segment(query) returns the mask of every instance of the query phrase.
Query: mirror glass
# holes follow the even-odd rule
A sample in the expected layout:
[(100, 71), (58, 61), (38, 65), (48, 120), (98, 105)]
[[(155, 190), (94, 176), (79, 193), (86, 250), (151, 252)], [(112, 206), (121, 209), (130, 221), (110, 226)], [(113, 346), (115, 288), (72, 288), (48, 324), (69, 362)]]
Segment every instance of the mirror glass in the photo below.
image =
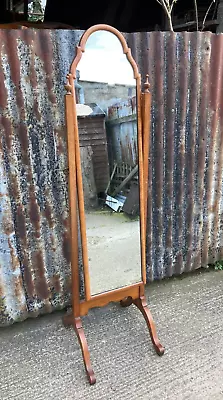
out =
[(77, 68), (77, 77), (75, 84), (83, 182), (85, 205), (85, 211), (91, 292), (94, 295), (130, 285), (142, 281), (141, 266), (139, 205), (139, 190), (138, 167), (136, 93), (136, 83), (131, 65), (124, 54), (120, 41), (114, 34), (106, 31), (97, 31), (88, 38), (84, 52)]

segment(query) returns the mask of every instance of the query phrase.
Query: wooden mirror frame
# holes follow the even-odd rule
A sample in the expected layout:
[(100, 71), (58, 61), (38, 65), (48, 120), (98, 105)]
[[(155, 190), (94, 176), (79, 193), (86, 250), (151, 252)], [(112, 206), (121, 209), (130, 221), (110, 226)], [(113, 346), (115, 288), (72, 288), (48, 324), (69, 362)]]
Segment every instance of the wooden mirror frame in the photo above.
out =
[[(72, 313), (64, 317), (63, 321), (65, 326), (72, 325), (78, 337), (81, 348), (86, 371), (90, 384), (94, 384), (96, 380), (91, 364), (89, 351), (81, 320), (81, 316), (86, 315), (91, 308), (104, 306), (111, 302), (120, 302), (121, 306), (125, 307), (135, 304), (142, 313), (148, 326), (152, 342), (158, 355), (164, 354), (164, 349), (157, 336), (155, 325), (150, 311), (147, 305), (144, 292), (144, 286), (146, 283), (146, 233), (148, 182), (148, 167), (149, 147), (150, 117), (151, 95), (149, 91), (148, 75), (145, 85), (145, 92), (141, 94), (141, 75), (139, 74), (138, 67), (131, 54), (131, 50), (128, 46), (124, 37), (118, 30), (111, 26), (103, 24), (99, 24), (91, 27), (84, 33), (80, 40), (79, 46), (76, 47), (76, 54), (72, 62), (65, 87), (67, 92), (65, 96), (65, 107), (67, 135), (69, 178), (70, 233), (71, 255), (72, 285)], [(141, 261), (142, 281), (137, 283), (95, 295), (91, 295), (90, 290), (90, 282), (87, 247), (87, 240), (82, 177), (78, 127), (76, 104), (76, 98), (74, 81), (76, 78), (76, 68), (84, 52), (88, 38), (93, 33), (102, 30), (110, 32), (118, 38), (122, 46), (123, 51), (132, 67), (136, 85), (138, 150), (139, 181), (140, 215), (140, 229)], [(78, 216), (77, 212), (79, 212), (82, 254), (84, 274), (84, 279), (85, 299), (80, 301), (79, 282), (78, 239)]]

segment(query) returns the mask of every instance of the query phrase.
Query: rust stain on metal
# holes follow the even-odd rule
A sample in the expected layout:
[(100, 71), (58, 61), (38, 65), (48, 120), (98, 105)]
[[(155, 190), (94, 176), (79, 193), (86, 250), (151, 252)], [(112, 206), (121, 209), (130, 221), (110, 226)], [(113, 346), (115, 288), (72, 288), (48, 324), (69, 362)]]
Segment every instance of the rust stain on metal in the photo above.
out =
[(55, 292), (59, 293), (61, 290), (60, 280), (60, 276), (58, 275), (54, 275), (52, 279), (52, 284), (55, 290)]
[(31, 297), (33, 296), (35, 289), (33, 277), (30, 266), (28, 260), (27, 256), (25, 256), (22, 260), (22, 266), (24, 270), (23, 274), (24, 276), (25, 285), (27, 292), (27, 294)]
[(29, 163), (28, 152), (28, 143), (29, 145), (27, 130), (27, 126), (21, 121), (18, 132), (19, 134), (20, 143), (24, 154), (23, 155), (23, 160), (25, 164), (27, 164)]
[(8, 244), (10, 251), (10, 256), (12, 268), (12, 272), (13, 271), (18, 268), (18, 259), (16, 254), (15, 251), (14, 247), (11, 244), (11, 242), (9, 238), (8, 240)]
[(34, 113), (38, 121), (41, 121), (41, 113), (39, 111), (39, 107), (37, 99), (34, 99), (33, 110)]
[(149, 72), (152, 97), (152, 112), (149, 181), (147, 248), (147, 278), (151, 280), (200, 268), (223, 257), (222, 208), (222, 190), (223, 144), (222, 140), (223, 118), (223, 97), (222, 93), (223, 69), (223, 36), (209, 33), (170, 33), (154, 32), (131, 34), (127, 35), (133, 54), (139, 63), (142, 76)]
[(19, 31), (14, 32), (10, 30), (6, 35), (5, 42), (6, 50), (8, 58), (8, 61), (10, 65), (11, 75), (11, 79), (15, 86), (16, 94), (16, 101), (20, 114), (20, 116), (21, 120), (25, 119), (25, 110), (24, 105), (23, 94), (21, 89), (20, 78), (20, 61), (18, 56), (17, 47), (17, 40), (19, 35)]
[(48, 222), (50, 228), (52, 228), (54, 226), (53, 215), (51, 207), (49, 203), (47, 202), (46, 201), (44, 212), (44, 214)]
[[(61, 222), (59, 215), (68, 207), (64, 193), (67, 187), (66, 144), (63, 103), (64, 89), (62, 83), (65, 74), (63, 57), (55, 50), (54, 43), (59, 33), (47, 31), (9, 30), (0, 31), (0, 181), (0, 207), (4, 211), (0, 215), (0, 242), (5, 250), (3, 261), (3, 270), (12, 271), (9, 283), (1, 279), (0, 289), (3, 294), (5, 307), (0, 317), (0, 325), (26, 318), (30, 315), (36, 316), (41, 312), (48, 312), (55, 308), (60, 308), (68, 302), (66, 283), (70, 272), (69, 237), (67, 222), (58, 229)], [(50, 301), (52, 297), (51, 288), (51, 276), (55, 276), (54, 302), (52, 307)], [(10, 302), (14, 297), (13, 310)], [(8, 209), (4, 208), (7, 200)], [(60, 76), (61, 82), (56, 78)]]
[(66, 229), (69, 229), (70, 224), (69, 217), (67, 217), (63, 219), (63, 224)]
[(58, 138), (58, 143), (57, 147), (58, 151), (59, 154), (63, 154), (67, 151), (66, 138), (66, 131), (65, 127), (57, 127), (57, 129), (55, 129), (55, 134)]
[(20, 298), (21, 294), (21, 289), (23, 285), (22, 284), (22, 279), (20, 275), (19, 277), (15, 277), (15, 283), (14, 281), (15, 289), (14, 293), (16, 298)]
[[(12, 312), (5, 308), (0, 317), (0, 325), (66, 306), (71, 291), (70, 270), (70, 242), (67, 203), (64, 194), (67, 190), (66, 137), (63, 102), (64, 94), (63, 82), (80, 35), (80, 31), (58, 31), (25, 29), (0, 31), (0, 204), (2, 211), (0, 215), (0, 242), (7, 256), (0, 260), (2, 270), (11, 276), (10, 284), (0, 276), (0, 295), (10, 310), (12, 296), (15, 300)], [(143, 80), (149, 72), (152, 94), (147, 243), (147, 277), (150, 281), (196, 269), (223, 258), (223, 207), (221, 202), (223, 183), (223, 69), (223, 36), (209, 33), (181, 33), (143, 32), (125, 35), (140, 69)], [(79, 121), (81, 145), (92, 145), (99, 188), (105, 188), (108, 180), (108, 157), (104, 123), (95, 117), (89, 120), (85, 118)], [(131, 126), (126, 123), (117, 140), (118, 156), (134, 164), (137, 151), (137, 143)], [(136, 99), (132, 98), (129, 104), (122, 104), (109, 110), (109, 118), (122, 117), (127, 109), (133, 114), (136, 106)], [(51, 305), (52, 295), (55, 303)]]
[(68, 232), (64, 232), (63, 237), (63, 252), (64, 256), (68, 263), (70, 263), (70, 256), (71, 258), (70, 249), (70, 236)]
[(10, 119), (3, 115), (1, 116), (0, 117), (0, 123), (2, 126), (4, 130), (4, 134), (6, 145), (9, 151), (11, 149), (12, 141), (12, 135), (13, 137), (12, 129), (12, 125)]
[(17, 199), (19, 198), (19, 186), (18, 188), (19, 183), (16, 175), (11, 173), (10, 175), (11, 189), (11, 193), (14, 198)]
[(24, 214), (22, 205), (19, 205), (17, 208), (17, 225), (18, 233), (20, 238), (24, 243), (26, 246), (26, 223), (25, 216)]
[(13, 222), (10, 220), (8, 215), (6, 214), (7, 215), (3, 215), (2, 220), (2, 226), (3, 230), (6, 235), (10, 235), (13, 231)]
[[(5, 78), (2, 63), (0, 62), (0, 99), (0, 105), (1, 109), (4, 109), (7, 105), (7, 92), (5, 84)], [(2, 59), (3, 53), (3, 49), (2, 30), (0, 33), (0, 56)]]
[(49, 299), (49, 287), (46, 280), (44, 263), (43, 259), (43, 255), (41, 251), (39, 250), (39, 251), (34, 253), (33, 256), (33, 262), (38, 279), (36, 279), (35, 286), (36, 292), (41, 300), (45, 299)]
[(26, 177), (27, 181), (27, 182), (32, 183), (33, 177), (31, 170), (28, 170)]
[(36, 237), (39, 238), (40, 236), (40, 219), (39, 208), (36, 199), (34, 191), (34, 188), (33, 188), (31, 189), (30, 190), (30, 208), (29, 212), (30, 220), (34, 227), (36, 232)]
[(51, 40), (50, 40), (48, 32), (44, 30), (40, 30), (38, 33), (38, 38), (36, 47), (36, 51), (37, 55), (41, 58), (44, 63), (44, 69), (46, 73), (46, 83), (48, 95), (51, 102), (51, 103), (56, 104), (56, 96), (53, 90), (53, 72), (52, 63), (48, 61), (52, 58), (53, 54), (53, 49)]
[(59, 137), (58, 146), (58, 152), (59, 154), (63, 154), (64, 152), (64, 143), (61, 137)]

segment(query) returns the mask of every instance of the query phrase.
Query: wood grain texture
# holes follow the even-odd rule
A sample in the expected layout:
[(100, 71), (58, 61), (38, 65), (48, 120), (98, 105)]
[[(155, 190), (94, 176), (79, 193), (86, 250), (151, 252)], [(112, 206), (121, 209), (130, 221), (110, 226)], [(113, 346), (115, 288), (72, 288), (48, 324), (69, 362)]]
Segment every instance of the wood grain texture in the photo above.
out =
[(161, 357), (164, 353), (165, 349), (160, 342), (158, 338), (154, 321), (151, 313), (147, 305), (146, 299), (145, 296), (140, 297), (140, 298), (133, 300), (133, 302), (141, 312), (143, 315), (149, 329), (151, 339), (156, 352)]
[(80, 306), (80, 315), (82, 316), (87, 314), (89, 310), (89, 309), (97, 307), (102, 307), (107, 305), (112, 302), (118, 302), (127, 297), (132, 297), (130, 298), (135, 299), (139, 298), (140, 292), (140, 287), (144, 284), (142, 283), (138, 283), (140, 284), (135, 284), (127, 287), (121, 288), (97, 295), (90, 297), (92, 298), (88, 301), (81, 301)]
[[(145, 92), (142, 96), (141, 89), (141, 77), (136, 63), (132, 57), (131, 52), (122, 34), (114, 28), (107, 25), (95, 25), (86, 31), (82, 37), (80, 43), (77, 47), (76, 55), (70, 67), (70, 72), (67, 76), (67, 81), (65, 87), (67, 91), (65, 98), (68, 144), (69, 184), (70, 213), (71, 227), (71, 256), (72, 278), (72, 314), (64, 317), (63, 322), (66, 327), (72, 325), (77, 335), (81, 348), (86, 371), (88, 378), (90, 384), (94, 384), (96, 380), (91, 364), (89, 351), (80, 316), (86, 315), (91, 308), (105, 306), (111, 302), (120, 302), (122, 307), (126, 307), (135, 304), (143, 315), (148, 326), (152, 342), (158, 355), (164, 354), (164, 349), (159, 340), (156, 331), (155, 325), (144, 295), (144, 285), (146, 282), (146, 236), (148, 173), (149, 142), (150, 130), (150, 116), (151, 96), (148, 90), (148, 76), (145, 86)], [(76, 101), (74, 81), (76, 77), (76, 69), (84, 51), (87, 40), (92, 33), (99, 30), (106, 30), (116, 35), (120, 41), (123, 49), (123, 52), (132, 66), (135, 79), (136, 79), (137, 113), (138, 151), (139, 187), (140, 217), (141, 268), (142, 274), (142, 281), (133, 285), (92, 296), (90, 292), (90, 281), (88, 260), (87, 241), (83, 188), (80, 153), (76, 106)], [(80, 224), (85, 290), (85, 300), (80, 301), (79, 286), (78, 241), (78, 226), (77, 205), (78, 207)]]
[(143, 159), (144, 167), (143, 165), (144, 173), (144, 186), (145, 196), (144, 201), (145, 223), (145, 234), (146, 236), (147, 226), (147, 217), (148, 195), (148, 182), (149, 162), (150, 140), (150, 136), (151, 114), (151, 94), (149, 91), (149, 77), (147, 74), (146, 78), (146, 82), (144, 84), (144, 92), (142, 95), (143, 111), (142, 115), (143, 119), (142, 127), (143, 125)]
[(109, 25), (105, 24), (98, 24), (91, 27), (87, 30), (85, 31), (80, 40), (79, 46), (76, 47), (76, 54), (73, 60), (70, 68), (70, 72), (73, 76), (74, 79), (76, 79), (76, 69), (79, 62), (82, 56), (83, 52), (85, 52), (86, 43), (90, 35), (95, 32), (103, 30), (106, 31), (113, 33), (119, 40), (121, 44), (123, 49), (123, 53), (125, 54), (133, 69), (134, 77), (137, 80), (140, 76), (139, 72), (138, 67), (133, 57), (132, 58), (131, 50), (128, 46), (126, 41), (123, 35), (115, 28)]
[[(84, 275), (85, 293), (86, 300), (89, 300), (91, 298), (90, 291), (90, 278), (88, 260), (87, 243), (86, 224), (85, 215), (84, 198), (82, 176), (80, 148), (79, 137), (77, 115), (76, 106), (76, 102), (75, 87), (73, 78), (71, 74), (68, 74), (67, 78), (69, 83), (69, 87), (71, 87), (72, 96), (73, 104), (73, 113), (74, 135), (75, 148), (76, 170), (77, 189), (78, 199), (78, 205), (80, 225), (81, 239), (82, 251), (82, 255)], [(78, 271), (79, 266), (74, 266)], [(69, 153), (69, 146), (68, 151)]]
[(90, 355), (87, 342), (82, 324), (81, 318), (80, 317), (76, 318), (74, 318), (72, 314), (71, 315), (67, 315), (63, 318), (63, 322), (65, 327), (68, 327), (72, 325), (75, 332), (77, 336), (81, 349), (86, 372), (89, 383), (92, 385), (96, 383), (96, 380), (94, 372), (91, 365)]
[(143, 153), (143, 148), (142, 125), (143, 121), (142, 119), (141, 86), (141, 77), (138, 77), (136, 80), (137, 105), (137, 117), (138, 151), (138, 156), (139, 178), (139, 188), (140, 210), (140, 232), (141, 254), (141, 263), (142, 279), (145, 285), (146, 283), (146, 241), (145, 220), (145, 210), (144, 208), (145, 204), (144, 181), (144, 176)]
[(71, 263), (72, 285), (72, 303), (73, 313), (75, 317), (80, 316), (79, 297), (79, 282), (78, 241), (77, 201), (77, 193), (76, 170), (75, 145), (74, 136), (73, 103), (73, 96), (71, 93), (71, 88), (68, 84), (66, 87), (67, 93), (65, 96), (65, 110), (66, 122), (67, 136), (68, 156), (69, 174), (68, 178), (69, 192), (69, 200), (70, 222), (70, 234), (71, 256)]
[(149, 90), (149, 75), (146, 76), (146, 81), (144, 84), (144, 92), (142, 95), (142, 106), (143, 110), (142, 115), (143, 121), (142, 125), (143, 133), (143, 160), (144, 180), (145, 200), (144, 200), (145, 222), (145, 234), (146, 236), (147, 215), (148, 193), (148, 184), (149, 164), (149, 160), (150, 140), (150, 136), (151, 114), (151, 94)]
[(131, 51), (123, 35), (116, 29), (108, 25), (102, 24), (98, 24), (90, 28), (84, 33), (76, 50), (76, 54), (70, 68), (70, 72), (67, 76), (68, 85), (71, 89), (74, 108), (74, 128), (76, 159), (78, 198), (82, 248), (85, 288), (85, 301), (91, 301), (90, 284), (90, 280), (88, 260), (86, 226), (84, 204), (83, 188), (80, 157), (79, 140), (79, 136), (76, 111), (76, 101), (74, 81), (76, 77), (76, 69), (84, 51), (87, 40), (91, 34), (97, 31), (104, 30), (112, 33), (116, 35), (122, 45), (123, 51), (131, 65), (133, 69), (134, 78), (136, 79), (137, 116), (138, 148), (139, 185), (140, 209), (140, 231), (141, 253), (141, 259), (142, 281), (146, 284), (146, 234), (145, 227), (146, 225), (144, 204), (145, 204), (144, 181), (143, 148), (142, 115), (141, 92), (141, 76), (139, 73), (137, 65), (131, 54)]

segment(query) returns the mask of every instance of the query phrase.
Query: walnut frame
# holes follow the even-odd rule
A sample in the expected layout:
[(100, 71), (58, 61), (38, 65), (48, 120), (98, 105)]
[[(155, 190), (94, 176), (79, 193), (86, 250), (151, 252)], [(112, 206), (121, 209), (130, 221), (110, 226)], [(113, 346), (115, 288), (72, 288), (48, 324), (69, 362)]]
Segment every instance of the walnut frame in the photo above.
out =
[[(148, 326), (152, 342), (158, 355), (164, 354), (164, 349), (157, 336), (155, 325), (147, 305), (144, 293), (144, 286), (146, 283), (146, 235), (148, 172), (150, 118), (150, 113), (151, 95), (149, 91), (148, 75), (145, 85), (145, 92), (141, 93), (141, 77), (136, 63), (131, 54), (131, 50), (128, 46), (124, 37), (118, 30), (111, 26), (103, 24), (99, 24), (93, 26), (86, 31), (81, 38), (79, 44), (76, 48), (76, 54), (72, 62), (65, 87), (67, 92), (65, 96), (65, 104), (67, 131), (69, 178), (70, 229), (71, 235), (71, 258), (72, 280), (72, 313), (64, 318), (64, 325), (68, 326), (72, 325), (77, 335), (81, 347), (86, 371), (90, 384), (94, 384), (96, 380), (91, 364), (89, 352), (80, 317), (86, 315), (91, 308), (104, 306), (111, 302), (119, 302), (124, 307), (134, 303), (142, 313)], [(91, 34), (99, 30), (103, 30), (113, 33), (119, 40), (122, 46), (123, 51), (131, 65), (136, 83), (137, 113), (138, 143), (139, 185), (140, 209), (140, 233), (141, 255), (141, 266), (142, 278), (141, 282), (131, 285), (96, 295), (91, 295), (90, 290), (90, 282), (87, 247), (86, 223), (85, 219), (83, 187), (81, 169), (81, 164), (76, 106), (76, 99), (74, 81), (76, 78), (76, 68), (85, 50), (86, 44), (88, 39)], [(79, 284), (78, 245), (78, 227), (77, 204), (79, 211), (80, 226), (84, 276), (85, 299), (80, 301)]]

